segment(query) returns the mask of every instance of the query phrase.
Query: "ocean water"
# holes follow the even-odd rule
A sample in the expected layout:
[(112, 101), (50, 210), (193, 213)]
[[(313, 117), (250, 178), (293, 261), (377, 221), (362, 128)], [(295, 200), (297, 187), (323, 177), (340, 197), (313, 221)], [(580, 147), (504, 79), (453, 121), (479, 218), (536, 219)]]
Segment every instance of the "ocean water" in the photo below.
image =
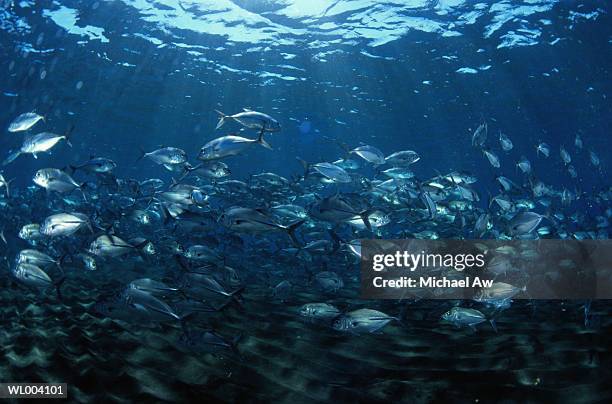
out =
[[(494, 312), (496, 326), (457, 327), (440, 319), (453, 306), (480, 310), (488, 319), (492, 309), (472, 300), (360, 300), (358, 240), (410, 238), (512, 239), (509, 223), (524, 211), (538, 213), (538, 224), (519, 238), (581, 240), (609, 238), (612, 213), (610, 174), (612, 27), (608, 2), (539, 0), (527, 1), (214, 0), (0, 1), (0, 230), (1, 355), (0, 382), (67, 382), (69, 400), (76, 402), (180, 402), (202, 399), (229, 402), (606, 402), (612, 398), (610, 301), (535, 300), (519, 293)], [(365, 307), (385, 314), (388, 324), (369, 333), (338, 330), (335, 321)], [(300, 308), (309, 303), (328, 303), (338, 311), (322, 321), (306, 317)], [(238, 142), (212, 149), (202, 146), (228, 134), (245, 138)], [(219, 112), (231, 116), (246, 110), (261, 112), (250, 121), (228, 118), (219, 126)], [(388, 156), (404, 150), (416, 153), (411, 161), (395, 162)], [(27, 143), (43, 132), (51, 133), (33, 149)], [(44, 234), (24, 234), (29, 224), (39, 224)], [(27, 121), (22, 114), (31, 112), (45, 119)], [(29, 249), (47, 254), (37, 262)], [(502, 133), (513, 146), (499, 142)], [(487, 215), (484, 229), (476, 224)]]

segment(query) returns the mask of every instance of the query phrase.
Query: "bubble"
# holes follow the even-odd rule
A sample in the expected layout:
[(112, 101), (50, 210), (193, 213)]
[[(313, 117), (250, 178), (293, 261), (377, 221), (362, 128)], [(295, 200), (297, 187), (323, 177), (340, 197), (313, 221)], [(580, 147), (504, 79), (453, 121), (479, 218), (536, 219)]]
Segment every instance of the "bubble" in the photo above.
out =
[(45, 79), (45, 78), (47, 74), (46, 70), (43, 69), (40, 74), (40, 78), (41, 80)]
[(83, 82), (82, 81), (78, 81), (76, 84), (76, 89), (79, 90), (82, 88), (83, 84)]

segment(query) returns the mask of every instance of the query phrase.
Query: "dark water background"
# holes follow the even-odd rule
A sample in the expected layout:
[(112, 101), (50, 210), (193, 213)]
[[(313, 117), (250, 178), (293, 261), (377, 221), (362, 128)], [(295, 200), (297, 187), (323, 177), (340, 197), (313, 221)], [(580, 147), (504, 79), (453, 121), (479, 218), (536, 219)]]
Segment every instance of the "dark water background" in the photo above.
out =
[[(404, 149), (416, 150), (423, 158), (414, 168), (419, 178), (453, 170), (468, 170), (479, 177), (478, 190), (485, 195), (494, 188), (493, 177), (502, 173), (520, 182), (515, 163), (522, 154), (531, 160), (536, 177), (556, 187), (585, 190), (609, 186), (611, 116), (610, 83), (612, 27), (608, 2), (500, 2), (510, 13), (502, 27), (487, 37), (483, 34), (504, 15), (491, 6), (473, 24), (457, 25), (478, 7), (476, 2), (465, 2), (440, 15), (442, 1), (397, 14), (398, 21), (412, 16), (440, 23), (448, 32), (457, 28), (457, 37), (411, 29), (379, 47), (357, 34), (371, 19), (351, 20), (351, 13), (299, 18), (274, 13), (284, 9), (282, 2), (238, 1), (223, 3), (269, 19), (270, 23), (246, 23), (245, 36), (279, 31), (260, 43), (213, 32), (234, 31), (243, 24), (222, 12), (210, 34), (204, 21), (198, 31), (147, 17), (151, 8), (179, 15), (184, 7), (196, 19), (217, 14), (184, 2), (0, 1), (0, 128), (5, 128), (17, 114), (35, 109), (47, 116), (47, 128), (60, 132), (74, 124), (73, 149), (62, 145), (35, 160), (25, 155), (3, 170), (6, 178), (16, 178), (15, 189), (31, 185), (31, 174), (39, 167), (68, 165), (98, 155), (116, 160), (118, 177), (170, 179), (170, 175), (150, 162), (135, 163), (139, 147), (152, 151), (159, 145), (182, 147), (193, 160), (201, 145), (226, 131), (213, 131), (217, 118), (214, 108), (231, 114), (245, 107), (270, 113), (284, 125), (281, 133), (269, 136), (274, 152), (257, 148), (228, 161), (234, 178), (245, 179), (251, 174), (268, 171), (288, 177), (302, 172), (295, 156), (311, 161), (332, 161), (343, 156), (343, 150), (326, 137), (356, 146), (361, 142), (374, 145), (387, 154)], [(82, 273), (66, 284), (66, 304), (12, 288), (9, 279), (1, 278), (0, 381), (67, 382), (72, 401), (181, 401), (207, 398), (232, 402), (267, 401), (340, 401), (583, 402), (604, 402), (612, 400), (610, 351), (612, 330), (609, 302), (594, 302), (590, 327), (585, 327), (581, 302), (517, 302), (498, 323), (499, 333), (482, 326), (477, 333), (439, 325), (439, 317), (449, 306), (434, 302), (418, 302), (408, 313), (409, 326), (390, 325), (383, 334), (350, 338), (297, 320), (295, 307), (322, 298), (303, 286), (286, 302), (268, 301), (269, 289), (256, 285), (245, 292), (246, 313), (235, 310), (211, 316), (210, 325), (228, 335), (243, 334), (242, 359), (178, 350), (175, 343), (180, 330), (166, 325), (154, 330), (126, 327), (91, 314), (101, 284), (123, 284), (135, 278), (164, 273), (164, 268), (133, 268), (118, 264), (108, 273)], [(470, 134), (483, 119), (489, 122), (489, 136), (502, 160), (501, 170), (493, 170), (484, 156), (470, 145)], [(76, 11), (78, 27), (102, 27), (105, 41), (69, 31), (46, 14), (64, 8)], [(345, 293), (324, 298), (345, 307), (355, 302), (357, 268), (352, 269)], [(571, 152), (579, 178), (571, 180), (558, 156), (561, 144)], [(504, 155), (495, 141), (499, 129), (513, 139), (514, 151)], [(20, 146), (20, 137), (7, 132), (0, 136), (1, 153)], [(505, 34), (534, 40), (534, 45), (501, 47)], [(542, 140), (551, 145), (551, 159), (536, 158), (534, 146)], [(587, 150), (594, 150), (602, 161), (599, 170), (590, 167)], [(376, 306), (387, 313), (398, 313), (401, 307), (389, 302)], [(579, 132), (587, 149), (577, 153), (572, 143)], [(324, 23), (343, 25), (343, 35), (322, 28)], [(522, 7), (543, 7), (543, 12), (511, 14)], [(257, 262), (258, 258), (235, 254), (237, 262)], [(393, 5), (381, 2), (371, 10), (394, 10)], [(475, 75), (457, 73), (463, 66), (479, 70)], [(594, 213), (582, 206), (584, 215), (602, 214), (599, 206)], [(286, 28), (300, 34), (282, 34)]]

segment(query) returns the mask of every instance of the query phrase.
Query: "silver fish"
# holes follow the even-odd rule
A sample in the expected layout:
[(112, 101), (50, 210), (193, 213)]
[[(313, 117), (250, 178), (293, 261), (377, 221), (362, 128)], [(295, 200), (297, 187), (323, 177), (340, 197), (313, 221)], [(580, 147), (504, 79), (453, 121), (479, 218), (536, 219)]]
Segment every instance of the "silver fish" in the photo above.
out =
[(420, 157), (418, 153), (410, 150), (400, 151), (393, 153), (385, 158), (386, 163), (396, 167), (406, 167), (415, 163), (419, 161)]
[(181, 164), (185, 162), (187, 158), (186, 152), (181, 149), (173, 147), (165, 147), (158, 149), (151, 152), (146, 152), (143, 150), (141, 150), (141, 154), (137, 160), (138, 161), (145, 157), (150, 159), (157, 164), (162, 165), (176, 165)]
[(340, 311), (334, 306), (326, 303), (307, 303), (300, 307), (299, 312), (300, 316), (310, 319), (317, 320), (330, 320), (340, 315)]
[(227, 115), (217, 110), (215, 110), (220, 117), (215, 129), (222, 127), (227, 120), (234, 120), (248, 128), (261, 130), (264, 132), (277, 132), (281, 130), (281, 126), (278, 121), (266, 114), (254, 111), (244, 108), (244, 111), (233, 115)]
[(487, 137), (488, 127), (486, 122), (484, 122), (478, 126), (474, 132), (472, 136), (472, 145), (477, 147), (481, 147), (485, 144)]
[(379, 331), (392, 321), (398, 321), (398, 319), (376, 310), (365, 308), (367, 309), (359, 309), (342, 315), (335, 319), (332, 326), (336, 330), (356, 334), (373, 333)]
[(34, 112), (28, 112), (20, 115), (13, 120), (9, 126), (8, 129), (9, 132), (13, 132), (26, 131), (32, 127), (41, 120), (44, 120), (44, 117)]
[(378, 149), (373, 146), (367, 145), (363, 145), (365, 146), (360, 146), (353, 149), (348, 152), (354, 154), (355, 154), (367, 161), (373, 164), (379, 165), (384, 164), (386, 160), (384, 154)]
[(68, 174), (61, 170), (53, 168), (45, 168), (37, 171), (33, 177), (33, 182), (37, 185), (50, 191), (61, 193), (69, 193), (76, 189), (81, 189), (81, 186)]
[(87, 226), (93, 234), (93, 230), (87, 216), (80, 213), (59, 213), (47, 217), (42, 224), (40, 228), (41, 234), (52, 237), (61, 236), (68, 236), (73, 234), (80, 229)]
[(508, 230), (510, 235), (514, 236), (518, 236), (528, 234), (535, 230), (541, 222), (545, 216), (538, 214), (538, 213), (526, 211), (517, 213), (511, 220), (508, 226)]
[(216, 160), (231, 156), (237, 155), (242, 153), (253, 145), (258, 144), (272, 151), (272, 147), (263, 139), (264, 132), (262, 131), (257, 139), (248, 139), (243, 137), (232, 135), (225, 136), (212, 140), (204, 145), (199, 152), (198, 159), (205, 161)]
[(499, 141), (503, 151), (507, 152), (513, 149), (513, 144), (511, 140), (508, 136), (504, 134), (500, 131), (499, 134)]

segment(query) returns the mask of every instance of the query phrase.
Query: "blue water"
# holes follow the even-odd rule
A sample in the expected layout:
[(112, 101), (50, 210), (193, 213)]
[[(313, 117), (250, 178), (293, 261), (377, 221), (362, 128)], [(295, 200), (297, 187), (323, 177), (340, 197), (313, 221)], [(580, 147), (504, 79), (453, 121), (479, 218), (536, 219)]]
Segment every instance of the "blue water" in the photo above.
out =
[[(0, 158), (21, 147), (23, 135), (5, 130), (20, 113), (35, 111), (46, 118), (30, 132), (51, 131), (62, 134), (72, 125), (71, 147), (62, 142), (36, 159), (26, 154), (1, 169), (21, 207), (5, 208), (11, 198), (3, 196), (3, 217), (9, 244), (2, 252), (10, 263), (20, 245), (15, 233), (31, 219), (45, 218), (43, 193), (25, 193), (35, 171), (45, 167), (64, 168), (98, 156), (116, 161), (115, 177), (140, 181), (160, 177), (166, 184), (180, 176), (147, 159), (136, 162), (141, 152), (171, 146), (184, 149), (193, 165), (200, 149), (208, 141), (233, 132), (252, 139), (258, 134), (231, 121), (216, 131), (217, 109), (230, 115), (247, 108), (269, 114), (281, 123), (282, 131), (265, 135), (273, 150), (253, 146), (243, 154), (225, 159), (235, 179), (248, 181), (251, 175), (269, 171), (292, 180), (305, 174), (296, 156), (310, 162), (332, 162), (347, 156), (340, 143), (348, 146), (373, 145), (387, 155), (400, 150), (415, 150), (422, 158), (410, 167), (420, 181), (453, 171), (466, 171), (479, 178), (474, 187), (481, 199), (473, 206), (485, 210), (490, 197), (500, 193), (495, 177), (502, 174), (525, 187), (524, 197), (531, 198), (529, 181), (539, 180), (558, 191), (566, 190), (581, 198), (561, 210), (569, 218), (563, 229), (591, 231), (591, 237), (609, 238), (610, 186), (612, 31), (609, 2), (544, 0), (483, 2), (452, 0), (429, 1), (319, 0), (163, 0), (68, 1), (0, 0)], [(282, 374), (267, 375), (265, 362), (254, 361), (258, 376), (245, 385), (222, 388), (210, 397), (232, 401), (254, 397), (257, 387), (275, 379), (275, 388), (261, 393), (256, 400), (356, 400), (360, 393), (338, 392), (328, 385), (305, 395), (301, 382), (322, 370), (315, 365), (310, 376), (281, 384)], [(602, 364), (610, 360), (609, 341), (595, 331), (586, 337), (578, 303), (569, 318), (550, 324), (551, 335), (557, 330), (586, 352), (598, 352)], [(261, 333), (251, 332), (264, 342), (295, 331), (288, 314), (264, 305), (264, 292), (256, 290), (251, 298)], [(151, 392), (152, 379), (131, 375), (123, 399), (184, 400), (198, 395), (196, 388), (181, 396), (181, 384), (199, 385), (190, 375), (165, 387), (175, 393)], [(478, 396), (459, 393), (465, 380), (452, 373), (440, 375), (425, 364), (417, 364), (429, 378), (443, 377), (451, 394), (433, 393), (442, 387), (430, 386), (416, 401), (441, 399), (472, 400)], [(519, 306), (516, 319), (527, 323), (524, 329), (507, 320), (506, 331), (517, 345), (538, 327), (527, 306)], [(487, 145), (499, 156), (501, 167), (495, 169), (472, 143), (472, 132), (484, 121), (488, 124)], [(84, 385), (76, 395), (80, 402), (101, 393), (81, 376), (70, 376), (51, 364), (53, 379)], [(582, 372), (577, 358), (544, 390), (537, 392), (536, 401), (546, 401), (547, 394), (560, 389), (566, 376)], [(517, 381), (496, 373), (491, 379), (494, 384), (533, 386), (529, 365), (519, 366)], [(156, 356), (153, 349), (140, 351), (130, 366), (153, 372), (173, 361), (147, 362)], [(274, 265), (273, 254), (262, 255), (251, 249), (243, 254), (235, 250), (233, 260)], [(611, 398), (604, 376), (585, 389), (594, 394), (583, 401)], [(138, 348), (139, 339), (114, 352), (107, 340), (100, 349), (115, 360)], [(406, 363), (389, 361), (377, 350), (381, 380)], [(131, 277), (116, 277), (108, 272), (88, 281), (95, 286), (129, 282)], [(385, 400), (414, 391), (396, 386), (386, 392), (370, 392), (369, 399)], [(249, 322), (250, 310), (233, 316), (226, 334), (249, 331), (235, 322)], [(352, 185), (341, 184), (319, 188), (320, 196), (353, 191)], [(569, 152), (578, 177), (572, 178), (558, 153), (561, 146)], [(24, 309), (38, 297), (8, 292), (14, 304)], [(265, 322), (266, 310), (287, 321), (272, 333)], [(74, 300), (93, 305), (99, 293), (88, 296), (73, 285)], [(524, 359), (535, 369), (546, 369), (548, 362), (537, 359), (537, 348)], [(515, 166), (523, 155), (531, 162), (533, 173), (527, 177)], [(359, 175), (373, 179), (378, 169), (361, 160)], [(515, 148), (504, 153), (498, 140), (500, 130), (511, 139)], [(322, 297), (305, 288), (294, 306)], [(29, 373), (12, 362), (8, 375), (27, 379)], [(329, 342), (326, 330), (314, 329), (320, 350)], [(552, 146), (549, 159), (535, 153), (540, 141)], [(342, 346), (341, 353), (371, 346), (362, 338), (353, 345)], [(563, 362), (564, 343), (550, 351), (554, 361)], [(279, 352), (256, 347), (251, 353), (261, 359)], [(543, 310), (547, 319), (561, 316), (553, 303)], [(295, 369), (300, 362), (285, 352), (285, 367)], [(537, 212), (553, 215), (556, 204), (550, 209), (534, 200)], [(88, 329), (92, 324), (59, 324), (54, 332), (66, 327)], [(124, 329), (105, 323), (110, 335), (124, 335)], [(56, 312), (48, 308), (39, 317), (39, 325)], [(455, 349), (466, 341), (450, 339), (446, 349)], [(609, 305), (600, 301), (599, 312), (609, 318)], [(397, 227), (390, 226), (384, 237), (398, 236)], [(486, 372), (485, 353), (475, 372)], [(349, 371), (353, 359), (331, 373)], [(343, 237), (366, 238), (370, 235), (344, 232)], [(401, 346), (401, 330), (389, 332)], [(585, 142), (582, 150), (574, 145), (577, 134)], [(439, 313), (439, 308), (425, 306), (423, 313)], [(359, 378), (349, 378), (344, 384), (359, 386)], [(599, 165), (591, 163), (590, 151), (599, 156)], [(321, 354), (306, 350), (301, 359)], [(594, 371), (601, 368), (592, 361), (586, 367)], [(80, 238), (86, 246), (92, 239), (89, 234)], [(326, 366), (342, 361), (339, 353)], [(416, 327), (424, 331), (425, 314)], [(234, 372), (248, 375), (248, 366)], [(606, 223), (596, 228), (597, 215)], [(37, 379), (50, 380), (32, 369)], [(283, 280), (277, 276), (266, 289)], [(199, 362), (193, 370), (206, 373)], [(190, 245), (188, 235), (179, 242)], [(223, 320), (213, 324), (223, 330)], [(477, 335), (468, 339), (479, 344)]]

